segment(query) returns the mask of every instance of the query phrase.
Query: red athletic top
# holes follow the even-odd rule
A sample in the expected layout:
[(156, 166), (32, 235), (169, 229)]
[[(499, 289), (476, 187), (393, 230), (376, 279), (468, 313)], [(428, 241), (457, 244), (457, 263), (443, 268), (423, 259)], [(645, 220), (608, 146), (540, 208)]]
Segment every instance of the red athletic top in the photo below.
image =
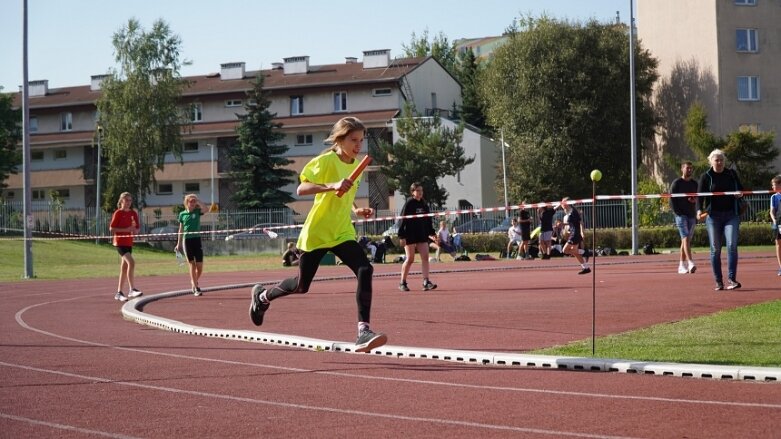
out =
[[(113, 213), (110, 225), (111, 228), (128, 228), (133, 226), (133, 224), (138, 225), (139, 221), (137, 212), (133, 210), (126, 211), (121, 209), (118, 209)], [(131, 233), (127, 232), (114, 232), (113, 245), (117, 247), (133, 247), (133, 238)]]

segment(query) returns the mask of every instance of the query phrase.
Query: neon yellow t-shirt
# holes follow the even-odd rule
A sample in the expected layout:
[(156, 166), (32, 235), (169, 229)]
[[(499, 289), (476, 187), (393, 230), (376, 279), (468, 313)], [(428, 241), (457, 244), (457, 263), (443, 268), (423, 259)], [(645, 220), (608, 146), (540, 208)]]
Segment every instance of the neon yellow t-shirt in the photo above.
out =
[[(297, 247), (304, 251), (310, 251), (323, 248), (330, 248), (349, 240), (355, 240), (355, 231), (350, 215), (360, 180), (359, 178), (351, 189), (339, 199), (334, 191), (319, 193), (315, 195), (314, 203), (308, 215), (297, 242)], [(312, 159), (301, 172), (299, 181), (320, 184), (337, 182), (348, 177), (353, 170), (358, 166), (360, 160), (355, 160), (350, 164), (344, 163), (335, 152), (330, 151)]]

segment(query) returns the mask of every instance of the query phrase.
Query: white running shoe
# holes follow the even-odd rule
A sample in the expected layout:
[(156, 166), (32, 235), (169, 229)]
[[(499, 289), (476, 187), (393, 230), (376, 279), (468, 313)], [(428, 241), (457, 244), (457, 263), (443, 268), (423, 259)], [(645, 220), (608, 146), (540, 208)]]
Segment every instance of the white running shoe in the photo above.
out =
[(129, 298), (131, 299), (136, 298), (142, 296), (143, 293), (137, 289), (133, 288), (128, 295)]
[(678, 274), (685, 274), (689, 273), (689, 271), (687, 267), (683, 265), (679, 265), (678, 272)]
[(692, 274), (696, 272), (696, 267), (693, 261), (689, 261), (688, 264), (688, 273), (692, 273)]
[(115, 300), (122, 302), (126, 302), (128, 300), (126, 296), (120, 291), (119, 291), (114, 295)]

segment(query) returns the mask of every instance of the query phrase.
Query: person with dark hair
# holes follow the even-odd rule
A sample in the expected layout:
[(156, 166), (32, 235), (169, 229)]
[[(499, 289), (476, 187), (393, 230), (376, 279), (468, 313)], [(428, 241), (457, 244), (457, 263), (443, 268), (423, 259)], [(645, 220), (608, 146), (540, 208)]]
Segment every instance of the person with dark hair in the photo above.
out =
[[(697, 197), (693, 196), (681, 197), (670, 197), (670, 206), (674, 213), (675, 217), (675, 224), (678, 229), (681, 240), (679, 265), (678, 270), (678, 274), (694, 273), (696, 269), (691, 249), (691, 241), (693, 237), (697, 220), (695, 211), (696, 207)], [(686, 161), (681, 164), (681, 176), (673, 181), (670, 188), (670, 194), (691, 193), (697, 193), (698, 183), (692, 179), (693, 167), (692, 162)]]
[[(741, 283), (737, 281), (738, 253), (738, 241), (740, 222), (740, 200), (742, 194), (724, 195), (702, 196), (698, 197), (698, 218), (705, 219), (709, 237), (711, 264), (716, 284), (715, 290), (719, 291), (725, 288), (721, 264), (721, 253), (722, 243), (726, 243), (728, 263), (728, 276), (726, 290), (732, 290), (741, 288)], [(725, 156), (722, 150), (715, 149), (708, 155), (708, 160), (711, 166), (700, 178), (697, 192), (725, 192), (742, 191), (743, 187), (736, 172), (725, 167)]]
[(399, 239), (404, 241), (405, 258), (402, 265), (401, 280), (398, 290), (409, 291), (407, 279), (412, 263), (414, 263), (416, 251), (420, 254), (423, 278), (423, 291), (434, 290), (438, 286), (429, 280), (429, 243), (436, 240), (435, 231), (432, 224), (432, 219), (429, 215), (429, 208), (423, 197), (423, 186), (416, 182), (411, 184), (410, 189), (411, 196), (405, 203), (402, 209), (402, 218), (398, 233)]
[[(117, 209), (113, 214), (110, 223), (110, 231), (113, 235), (113, 245), (115, 246), (120, 257), (120, 272), (118, 282), (117, 291), (114, 297), (118, 301), (122, 302), (141, 296), (142, 292), (135, 287), (134, 280), (134, 275), (135, 261), (132, 254), (134, 242), (133, 235), (138, 234), (140, 227), (138, 213), (132, 209), (133, 196), (128, 192), (123, 192), (119, 197), (117, 204)], [(126, 297), (122, 290), (124, 282), (127, 282), (128, 290)]]
[(550, 259), (552, 246), (553, 230), (553, 220), (555, 211), (549, 204), (538, 208), (538, 215), (540, 223), (539, 248), (542, 260)]
[(274, 300), (293, 294), (307, 293), (322, 260), (327, 252), (331, 252), (353, 271), (357, 279), (356, 299), (358, 311), (358, 335), (354, 352), (368, 352), (385, 344), (388, 338), (385, 334), (373, 332), (370, 328), (373, 268), (362, 248), (355, 239), (356, 233), (350, 213), (369, 218), (374, 209), (357, 207), (354, 202), (359, 181), (353, 181), (348, 178), (360, 162), (355, 158), (361, 152), (366, 130), (362, 122), (354, 117), (345, 117), (336, 122), (326, 143), (332, 143), (331, 147), (313, 159), (302, 169), (297, 190), (298, 196), (315, 195), (314, 203), (302, 228), (297, 247), (302, 250), (299, 262), (299, 275), (284, 280), (268, 290), (259, 283), (252, 288), (249, 315), (256, 327), (262, 325), (265, 314)]
[(773, 192), (770, 199), (770, 217), (772, 222), (775, 245), (776, 255), (779, 268), (778, 269), (777, 275), (781, 277), (781, 175), (777, 175), (771, 180), (771, 184)]

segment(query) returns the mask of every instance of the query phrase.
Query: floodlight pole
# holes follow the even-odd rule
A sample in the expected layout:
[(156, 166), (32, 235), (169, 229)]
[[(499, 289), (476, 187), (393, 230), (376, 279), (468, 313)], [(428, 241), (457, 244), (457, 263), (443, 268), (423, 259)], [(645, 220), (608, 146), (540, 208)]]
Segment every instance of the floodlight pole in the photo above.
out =
[(592, 276), (592, 357), (595, 356), (595, 342), (596, 310), (596, 265), (597, 260), (596, 241), (596, 180), (592, 179), (592, 220), (591, 224), (592, 232), (592, 247), (591, 249), (593, 261)]
[(633, 0), (629, 0), (630, 6), (630, 18), (629, 22), (630, 26), (629, 38), (630, 82), (630, 116), (631, 154), (631, 186), (632, 202), (631, 206), (632, 226), (632, 254), (638, 254), (638, 208), (636, 194), (637, 196), (637, 149), (636, 120), (635, 71), (634, 48), (634, 23)]
[(102, 132), (102, 128), (99, 123), (96, 128), (97, 134), (97, 158), (96, 181), (96, 206), (95, 219), (96, 223), (95, 228), (95, 237), (96, 235), (95, 243), (99, 244), (101, 233), (100, 220), (101, 198), (101, 181), (102, 151), (101, 144)]
[(29, 112), (28, 57), (28, 4), (27, 0), (23, 0), (23, 63), (22, 107), (23, 127), (23, 211), (24, 223), (23, 227), (24, 247), (24, 267), (25, 269), (24, 278), (29, 279), (34, 277), (33, 268), (32, 245), (32, 229), (34, 225), (34, 220), (32, 215), (31, 196), (31, 162), (30, 139)]
[(503, 127), (500, 131), (500, 137), (502, 158), (503, 180), (504, 195), (504, 199), (505, 215), (507, 219), (510, 215), (509, 210), (509, 206), (507, 184), (507, 169), (505, 155), (505, 143), (503, 133)]

